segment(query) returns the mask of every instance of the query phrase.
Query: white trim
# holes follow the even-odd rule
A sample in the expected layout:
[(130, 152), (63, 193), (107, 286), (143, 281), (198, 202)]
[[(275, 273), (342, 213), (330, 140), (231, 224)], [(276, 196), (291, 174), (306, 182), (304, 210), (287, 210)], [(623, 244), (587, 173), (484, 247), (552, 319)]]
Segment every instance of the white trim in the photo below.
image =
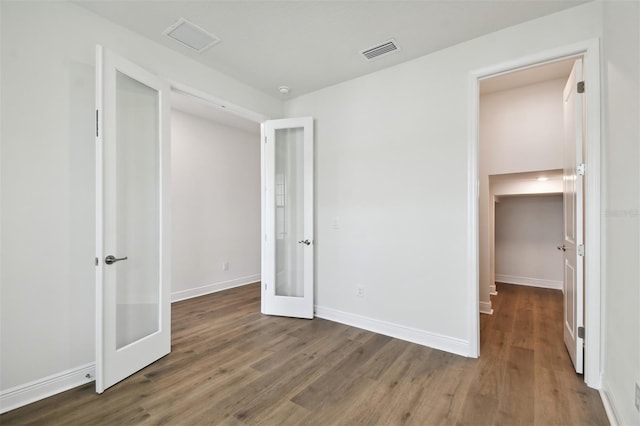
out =
[(199, 90), (173, 80), (168, 80), (172, 89), (171, 90), (197, 98), (222, 109), (227, 112), (250, 121), (258, 123), (261, 123), (269, 119), (269, 117), (224, 100), (211, 95), (206, 92)]
[(479, 312), (482, 314), (492, 315), (494, 311), (493, 310), (491, 301), (487, 302), (481, 301), (479, 303)]
[(584, 308), (585, 344), (584, 378), (588, 386), (598, 389), (602, 386), (602, 366), (601, 357), (602, 335), (602, 313), (605, 307), (602, 303), (601, 266), (602, 261), (601, 256), (601, 205), (605, 195), (602, 191), (601, 178), (601, 117), (600, 58), (599, 39), (594, 39), (586, 43), (583, 71), (587, 86), (585, 91), (586, 117), (586, 125), (584, 152), (584, 162), (587, 166), (584, 187), (584, 237), (585, 251), (584, 274), (584, 291), (585, 303)]
[(477, 75), (470, 73), (469, 78), (469, 92), (468, 106), (469, 104), (468, 150), (468, 210), (467, 219), (468, 223), (467, 254), (467, 265), (469, 289), (468, 306), (470, 315), (469, 326), (469, 337), (470, 357), (480, 357), (479, 286), (479, 172), (478, 168), (479, 112), (479, 84)]
[(172, 292), (171, 297), (171, 303), (201, 296), (224, 290), (242, 286), (255, 283), (261, 280), (261, 274), (256, 274), (248, 276), (202, 286), (180, 291)]
[(104, 220), (104, 195), (103, 186), (104, 176), (103, 163), (104, 159), (103, 150), (103, 136), (104, 132), (103, 111), (104, 102), (103, 97), (103, 65), (104, 48), (100, 45), (96, 45), (95, 92), (96, 123), (95, 168), (95, 249), (97, 264), (95, 268), (95, 294), (94, 298), (95, 312), (94, 326), (95, 330), (94, 348), (95, 354), (95, 364), (96, 390), (102, 392), (102, 383), (104, 360), (102, 348), (104, 335), (103, 324), (104, 311), (103, 307), (104, 277), (104, 234), (103, 230)]
[(616, 409), (615, 400), (611, 392), (607, 391), (603, 389), (600, 389), (599, 392), (607, 417), (611, 426), (617, 426), (621, 424), (627, 424), (625, 423), (621, 423)]
[(470, 346), (468, 341), (397, 324), (392, 323), (316, 305), (315, 310), (316, 317), (340, 323), (396, 338), (429, 347), (445, 351), (459, 355), (470, 357)]
[(562, 290), (563, 286), (563, 281), (541, 279), (526, 277), (521, 277), (506, 275), (496, 274), (496, 282), (510, 284), (527, 286), (543, 288), (551, 289)]
[[(267, 243), (267, 225), (266, 215), (267, 209), (266, 204), (267, 200), (266, 193), (266, 172), (265, 155), (266, 133), (265, 124), (264, 122), (260, 124), (260, 157), (261, 177), (260, 186), (261, 208), (261, 229), (260, 233), (261, 247), (261, 276), (267, 276), (268, 267), (266, 251)], [(262, 282), (261, 285), (261, 312), (265, 312), (266, 308), (266, 283)]]
[(95, 363), (90, 363), (55, 374), (21, 385), (0, 392), (0, 414), (4, 413), (51, 396), (84, 384), (93, 381), (95, 377)]
[(489, 288), (490, 292), (490, 295), (494, 296), (498, 294), (497, 289), (495, 282), (491, 284), (490, 284)]
[(599, 39), (595, 38), (570, 45), (555, 48), (524, 57), (517, 58), (470, 72), (468, 86), (469, 123), (468, 164), (468, 290), (470, 302), (470, 342), (477, 342), (479, 337), (479, 317), (477, 313), (479, 304), (478, 253), (478, 129), (479, 97), (478, 88), (480, 79), (575, 56), (584, 56), (586, 84), (586, 124), (585, 159), (587, 166), (585, 189), (585, 259), (590, 259), (585, 265), (584, 285), (585, 291), (585, 361), (584, 376), (587, 386), (598, 389), (601, 385), (601, 341), (602, 337), (601, 300), (601, 200), (604, 195), (601, 191), (601, 113), (600, 100), (601, 92)]

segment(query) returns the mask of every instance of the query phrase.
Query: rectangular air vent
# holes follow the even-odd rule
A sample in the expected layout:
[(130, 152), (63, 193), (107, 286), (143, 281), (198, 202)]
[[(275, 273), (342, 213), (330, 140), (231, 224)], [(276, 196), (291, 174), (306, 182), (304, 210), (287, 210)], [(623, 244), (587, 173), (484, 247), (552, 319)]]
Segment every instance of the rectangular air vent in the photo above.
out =
[(172, 25), (163, 32), (163, 34), (200, 53), (212, 46), (221, 41), (218, 37), (210, 33), (189, 21), (181, 17), (176, 23)]
[(375, 58), (395, 52), (399, 51), (399, 46), (394, 39), (390, 39), (390, 40), (362, 51), (360, 52), (367, 60), (371, 60)]

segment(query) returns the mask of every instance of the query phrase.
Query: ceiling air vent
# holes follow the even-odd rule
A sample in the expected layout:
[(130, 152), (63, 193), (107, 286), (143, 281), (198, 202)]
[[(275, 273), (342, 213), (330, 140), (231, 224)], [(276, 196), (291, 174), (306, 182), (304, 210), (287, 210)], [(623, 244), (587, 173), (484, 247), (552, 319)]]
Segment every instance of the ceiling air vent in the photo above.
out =
[(208, 32), (184, 18), (180, 18), (179, 20), (164, 31), (163, 34), (200, 53), (212, 46), (221, 41), (218, 37)]
[(360, 52), (367, 60), (371, 60), (379, 57), (385, 55), (395, 52), (399, 51), (399, 45), (394, 39), (390, 39), (390, 40), (362, 51)]

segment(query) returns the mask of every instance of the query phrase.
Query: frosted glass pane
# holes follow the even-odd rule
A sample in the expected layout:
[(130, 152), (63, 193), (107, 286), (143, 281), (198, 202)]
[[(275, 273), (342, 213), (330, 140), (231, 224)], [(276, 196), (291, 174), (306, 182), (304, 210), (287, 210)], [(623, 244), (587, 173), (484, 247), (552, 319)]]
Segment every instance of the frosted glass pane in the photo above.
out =
[(159, 330), (159, 187), (159, 137), (158, 92), (118, 71), (116, 81), (116, 126), (117, 130), (116, 155), (116, 250), (115, 257), (127, 256), (128, 260), (116, 263), (116, 348), (121, 348)]
[(304, 239), (303, 204), (304, 200), (303, 193), (304, 184), (303, 163), (303, 144), (304, 128), (293, 128), (291, 129), (276, 129), (275, 134), (275, 216), (276, 223), (275, 242), (275, 294), (279, 296), (304, 297), (303, 277), (304, 273), (304, 265), (303, 258), (305, 246), (297, 242)]

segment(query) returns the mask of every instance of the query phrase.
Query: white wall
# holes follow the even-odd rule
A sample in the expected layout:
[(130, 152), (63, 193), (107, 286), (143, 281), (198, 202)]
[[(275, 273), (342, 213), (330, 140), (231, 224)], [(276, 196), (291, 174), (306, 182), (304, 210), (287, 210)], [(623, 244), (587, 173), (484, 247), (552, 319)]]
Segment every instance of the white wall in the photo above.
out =
[[(291, 100), (285, 104), (287, 116), (313, 115), (317, 121), (316, 168), (317, 304), (324, 311), (354, 322), (373, 318), (391, 328), (424, 332), (423, 342), (436, 342), (441, 347), (468, 346), (471, 320), (468, 307), (474, 295), (468, 291), (468, 175), (469, 100), (468, 83), (470, 72), (515, 58), (599, 36), (601, 32), (601, 3), (590, 3), (544, 18), (532, 21), (437, 52), (415, 60)], [(357, 285), (365, 285), (365, 298), (356, 298)]]
[(494, 220), (492, 208), (493, 197), (490, 192), (489, 176), (493, 175), (543, 170), (562, 169), (562, 140), (564, 135), (563, 120), (563, 90), (567, 79), (557, 79), (548, 81), (482, 95), (479, 101), (479, 171), (480, 189), (479, 193), (480, 301), (483, 310), (489, 311), (491, 307), (490, 292), (495, 290), (494, 276), (498, 273), (494, 270), (493, 226)]
[(640, 220), (639, 205), (640, 175), (638, 166), (640, 133), (639, 123), (640, 105), (640, 4), (636, 2), (604, 2), (604, 18), (605, 30), (603, 38), (604, 127), (603, 134), (606, 160), (605, 183), (606, 192), (603, 199), (605, 238), (603, 252), (606, 268), (603, 272), (605, 285), (604, 362), (603, 387), (614, 404), (621, 424), (640, 424), (640, 415), (634, 406), (634, 385), (640, 382), (640, 257)]
[[(260, 144), (259, 124), (255, 124), (257, 132), (251, 133), (173, 109), (171, 117), (172, 159), (172, 299), (177, 300), (204, 294), (226, 288), (258, 281), (260, 277)], [(223, 271), (224, 262), (228, 263), (228, 271)]]
[(94, 125), (94, 80), (95, 44), (100, 43), (156, 73), (268, 116), (279, 117), (283, 111), (281, 102), (168, 49), (158, 45), (67, 2), (3, 2), (1, 15), (2, 157), (2, 219), (0, 307), (0, 389), (5, 390), (85, 365), (94, 361)]
[(564, 136), (563, 117), (563, 90), (566, 84), (566, 77), (506, 90), (480, 95), (479, 124), (479, 156), (481, 171), (489, 175), (543, 170), (562, 169), (562, 141)]
[(563, 236), (563, 201), (561, 195), (502, 197), (495, 207), (495, 257), (496, 279), (499, 282), (537, 286), (561, 289), (563, 277), (563, 255), (556, 247), (562, 244)]

